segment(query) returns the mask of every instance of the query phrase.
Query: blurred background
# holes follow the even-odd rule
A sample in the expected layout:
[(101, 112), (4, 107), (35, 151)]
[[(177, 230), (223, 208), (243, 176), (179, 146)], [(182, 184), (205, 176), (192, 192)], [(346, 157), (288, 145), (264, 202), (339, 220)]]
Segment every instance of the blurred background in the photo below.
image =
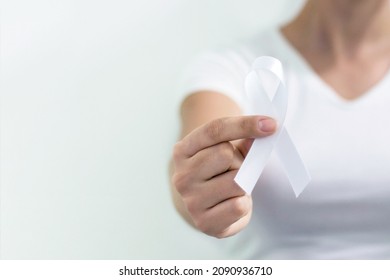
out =
[(179, 101), (178, 80), (187, 63), (198, 53), (253, 35), (268, 27), (281, 24), (293, 16), (302, 4), (301, 0), (105, 0), (39, 0), (33, 1), (3, 0), (1, 12), (0, 172), (0, 253), (2, 259), (196, 259), (235, 258), (220, 249), (224, 242), (195, 232), (176, 213), (170, 200), (168, 169), (168, 161), (179, 130), (178, 109)]

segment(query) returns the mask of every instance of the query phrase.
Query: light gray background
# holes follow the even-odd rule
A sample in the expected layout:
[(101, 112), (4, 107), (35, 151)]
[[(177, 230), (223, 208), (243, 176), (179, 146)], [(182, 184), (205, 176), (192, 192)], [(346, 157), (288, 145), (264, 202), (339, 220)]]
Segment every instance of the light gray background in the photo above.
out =
[(256, 33), (260, 30), (287, 20), (297, 9), (302, 1), (282, 0), (273, 1), (261, 0), (68, 0), (59, 1), (47, 0), (25, 1), (2, 1), (1, 20), (1, 138), (0, 145), (1, 206), (0, 251), (2, 259), (166, 259), (227, 258), (213, 245), (215, 240), (191, 230), (176, 214), (170, 200), (167, 167), (171, 150), (178, 133), (178, 107), (177, 80), (186, 63), (197, 53)]

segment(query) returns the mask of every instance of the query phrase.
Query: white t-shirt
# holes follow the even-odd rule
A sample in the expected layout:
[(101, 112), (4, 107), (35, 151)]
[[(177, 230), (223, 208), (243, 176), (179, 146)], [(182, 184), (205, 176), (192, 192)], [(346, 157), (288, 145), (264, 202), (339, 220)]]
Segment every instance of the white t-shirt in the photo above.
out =
[(277, 28), (263, 33), (253, 39), (232, 49), (205, 54), (193, 63), (187, 72), (182, 93), (186, 95), (199, 90), (211, 90), (225, 94), (237, 102), (246, 113), (248, 106), (244, 98), (244, 79), (256, 57), (264, 55), (274, 56), (283, 62), (289, 98), (289, 105), (285, 124), (313, 179), (300, 196), (295, 198), (293, 191), (276, 157), (272, 156), (253, 192), (254, 212), (249, 226), (229, 241), (229, 249), (236, 252), (238, 257), (255, 259), (390, 259), (390, 72), (380, 82), (356, 100), (348, 101), (341, 97), (317, 75), (298, 52), (291, 46)]

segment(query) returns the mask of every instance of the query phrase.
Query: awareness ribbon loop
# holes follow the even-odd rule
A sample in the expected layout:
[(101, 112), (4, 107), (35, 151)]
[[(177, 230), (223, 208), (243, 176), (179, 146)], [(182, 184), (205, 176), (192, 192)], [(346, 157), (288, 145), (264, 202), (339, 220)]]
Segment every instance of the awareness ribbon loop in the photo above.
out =
[(278, 128), (275, 133), (269, 136), (255, 139), (247, 155), (234, 180), (239, 185), (250, 195), (257, 182), (273, 150), (275, 150), (297, 198), (311, 179), (307, 169), (288, 133), (284, 125), (287, 110), (288, 100), (287, 92), (284, 80), (282, 65), (280, 61), (272, 57), (267, 56), (263, 56), (256, 59), (252, 66), (252, 70), (247, 76), (245, 80), (245, 90), (251, 104), (251, 114), (268, 116), (272, 117), (278, 121)]

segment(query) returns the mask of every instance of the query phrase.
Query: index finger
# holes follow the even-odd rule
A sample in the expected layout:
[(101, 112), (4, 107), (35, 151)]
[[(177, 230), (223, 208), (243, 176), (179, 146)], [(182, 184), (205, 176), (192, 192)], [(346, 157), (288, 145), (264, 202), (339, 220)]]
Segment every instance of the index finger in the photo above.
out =
[(183, 153), (190, 158), (192, 156), (201, 150), (219, 143), (241, 139), (250, 138), (255, 138), (267, 136), (273, 133), (276, 127), (276, 122), (271, 118), (263, 116), (239, 116), (235, 117), (230, 117), (217, 119), (203, 125), (192, 131), (192, 132), (182, 139)]

